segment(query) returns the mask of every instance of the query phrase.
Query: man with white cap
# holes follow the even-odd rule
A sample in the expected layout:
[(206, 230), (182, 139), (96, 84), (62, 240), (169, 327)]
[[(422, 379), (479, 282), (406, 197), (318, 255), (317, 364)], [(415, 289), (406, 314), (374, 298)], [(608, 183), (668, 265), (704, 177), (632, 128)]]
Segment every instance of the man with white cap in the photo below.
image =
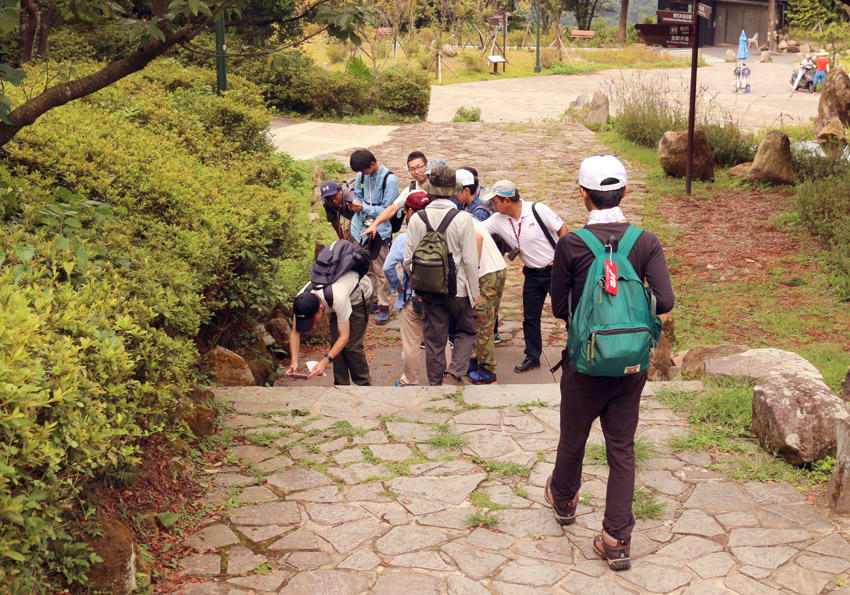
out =
[[(599, 416), (605, 440), (609, 472), (602, 533), (595, 538), (594, 549), (615, 571), (630, 568), (630, 536), (635, 523), (632, 511), (635, 472), (634, 438), (638, 420), (641, 393), (647, 379), (647, 371), (632, 371), (622, 376), (593, 376), (579, 372), (565, 359), (561, 382), (560, 437), (554, 471), (545, 486), (544, 495), (561, 525), (573, 524), (578, 501), (585, 445), (592, 425)], [(586, 228), (604, 245), (608, 244), (614, 252), (630, 227), (619, 205), (627, 190), (627, 177), (622, 162), (610, 155), (593, 155), (582, 162), (579, 177), (580, 194), (589, 213)], [(596, 256), (576, 232), (558, 242), (552, 274), (552, 303), (555, 316), (568, 321), (578, 305), (590, 267)], [(628, 253), (627, 258), (638, 277), (647, 284), (657, 301), (657, 313), (665, 313), (673, 308), (674, 296), (661, 245), (655, 234), (638, 229), (637, 238)]]
[(513, 369), (517, 372), (525, 372), (539, 367), (542, 350), (541, 316), (545, 300), (550, 288), (555, 248), (558, 238), (567, 233), (567, 229), (561, 218), (545, 203), (522, 201), (514, 183), (508, 180), (500, 180), (494, 184), (493, 188), (484, 196), (484, 200), (491, 200), (496, 213), (483, 222), (485, 231), (501, 238), (512, 250), (512, 258), (519, 255), (523, 263), (524, 282), (523, 287), (523, 330), (525, 345), (525, 359)]

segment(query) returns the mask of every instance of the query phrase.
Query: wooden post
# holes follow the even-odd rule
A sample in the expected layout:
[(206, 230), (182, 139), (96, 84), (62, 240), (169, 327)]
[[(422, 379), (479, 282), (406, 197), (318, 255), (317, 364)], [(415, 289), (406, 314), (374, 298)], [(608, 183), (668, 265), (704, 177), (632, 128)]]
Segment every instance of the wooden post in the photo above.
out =
[(437, 68), (438, 80), (439, 84), (442, 84), (442, 69), (441, 54), (441, 50), (438, 50), (437, 55)]
[(775, 29), (776, 13), (775, 4), (775, 0), (769, 0), (768, 7), (768, 29), (767, 33), (768, 39), (768, 49), (771, 51), (776, 51), (776, 43), (775, 38), (776, 34)]
[(686, 169), (686, 194), (691, 196), (694, 144), (695, 114), (696, 93), (699, 39), (699, 17), (697, 11), (697, 6), (698, 0), (693, 0), (693, 20), (692, 57), (689, 102), (688, 138)]

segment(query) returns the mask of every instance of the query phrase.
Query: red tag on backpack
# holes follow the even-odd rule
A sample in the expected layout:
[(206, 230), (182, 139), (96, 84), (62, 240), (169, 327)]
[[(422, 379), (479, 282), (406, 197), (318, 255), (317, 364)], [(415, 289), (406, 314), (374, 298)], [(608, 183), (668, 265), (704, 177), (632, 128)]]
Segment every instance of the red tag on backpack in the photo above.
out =
[(616, 263), (610, 260), (605, 260), (605, 291), (612, 295), (616, 295), (618, 289), (617, 282), (618, 278), (617, 271), (617, 267)]

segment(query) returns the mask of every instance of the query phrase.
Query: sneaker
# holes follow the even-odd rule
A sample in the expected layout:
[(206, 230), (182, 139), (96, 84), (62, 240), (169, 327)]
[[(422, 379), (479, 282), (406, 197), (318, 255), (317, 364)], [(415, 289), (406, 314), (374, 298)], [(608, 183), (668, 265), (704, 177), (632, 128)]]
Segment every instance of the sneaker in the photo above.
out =
[(379, 309), (379, 304), (376, 302), (372, 302), (370, 308), (370, 313), (373, 314), (377, 313)]
[(375, 316), (375, 325), (384, 325), (388, 323), (389, 317), (389, 306), (379, 306), (377, 312)]
[(425, 342), (423, 341), (421, 342), (420, 343), (420, 349), (423, 349), (423, 351), (426, 347)]
[(449, 349), (453, 349), (454, 348), (454, 344), (453, 340), (449, 339), (448, 342), (448, 347)]
[(594, 551), (606, 560), (610, 569), (617, 571), (622, 570), (626, 570), (630, 568), (630, 544), (618, 539), (618, 546), (610, 546), (606, 544), (601, 534), (595, 537), (593, 544)]
[(483, 385), (485, 384), (490, 385), (498, 383), (496, 375), (494, 373), (480, 367), (469, 373), (470, 381), (474, 384)]
[(467, 372), (467, 375), (471, 374), (471, 373), (479, 368), (478, 360), (474, 358), (470, 359), (470, 360)]
[(493, 337), (494, 343), (494, 344), (498, 344), (502, 342), (502, 340), (499, 334), (500, 333), (494, 333), (494, 339)]
[(404, 387), (405, 385), (399, 380), (397, 380), (395, 384), (396, 387)]
[(547, 503), (552, 507), (555, 518), (560, 525), (569, 525), (575, 522), (576, 510), (578, 502), (578, 495), (577, 493), (570, 506), (565, 509), (560, 509), (556, 508), (551, 490), (551, 482), (552, 478), (550, 475), (546, 482), (544, 490), (544, 497)]

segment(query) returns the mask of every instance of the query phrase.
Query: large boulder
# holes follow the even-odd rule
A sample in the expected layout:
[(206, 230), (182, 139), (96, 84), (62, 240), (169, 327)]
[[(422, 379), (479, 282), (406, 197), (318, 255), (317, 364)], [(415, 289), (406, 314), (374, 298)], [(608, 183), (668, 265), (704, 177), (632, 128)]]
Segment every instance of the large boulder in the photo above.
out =
[(699, 345), (692, 347), (687, 351), (682, 359), (680, 366), (684, 371), (695, 372), (703, 374), (705, 370), (705, 361), (725, 357), (732, 355), (741, 353), (749, 350), (749, 346), (730, 344), (714, 344), (712, 345)]
[(827, 488), (827, 502), (839, 515), (850, 515), (850, 420), (839, 420), (836, 426), (836, 460), (832, 476)]
[(261, 386), (268, 386), (274, 374), (274, 369), (269, 363), (263, 360), (249, 360), (247, 363), (252, 372), (256, 385)]
[(846, 402), (850, 401), (850, 369), (845, 378), (843, 389), (841, 395), (842, 399)]
[(727, 175), (730, 177), (746, 178), (750, 175), (750, 171), (752, 167), (752, 162), (745, 162), (732, 167), (727, 171)]
[(821, 380), (805, 376), (784, 373), (769, 376), (754, 387), (752, 429), (763, 448), (770, 452), (778, 452), (789, 464), (796, 465), (817, 461), (834, 452), (836, 444), (836, 425), (838, 421), (850, 418), (850, 408)]
[(824, 151), (833, 156), (838, 156), (845, 148), (847, 144), (846, 130), (840, 119), (836, 117), (822, 128), (817, 136), (817, 141)]
[(580, 94), (577, 98), (570, 103), (568, 109), (577, 111), (581, 111), (588, 107), (590, 103), (590, 97), (586, 94)]
[(126, 526), (114, 519), (104, 519), (100, 524), (101, 535), (89, 541), (89, 544), (102, 561), (93, 564), (89, 573), (89, 586), (91, 591), (107, 593), (118, 595), (125, 595), (133, 592), (137, 589), (136, 576), (136, 547), (132, 536)]
[(452, 45), (448, 44), (443, 44), (441, 47), (441, 52), (443, 56), (450, 57), (454, 57), (457, 55), (457, 51)]
[(587, 112), (583, 115), (583, 120), (586, 126), (591, 129), (597, 130), (606, 124), (609, 118), (609, 98), (603, 93), (596, 91), (593, 96), (587, 108)]
[(758, 148), (746, 179), (752, 181), (764, 181), (776, 184), (794, 184), (794, 176), (790, 140), (784, 132), (774, 130), (767, 133)]
[[(658, 147), (659, 162), (667, 175), (678, 177), (686, 177), (687, 149), (687, 130), (665, 132), (660, 141)], [(692, 178), (702, 180), (713, 180), (715, 163), (705, 135), (701, 129), (697, 128), (694, 132), (694, 148)]]
[(824, 82), (818, 105), (818, 115), (814, 127), (815, 135), (819, 134), (824, 127), (837, 117), (845, 125), (850, 124), (850, 77), (843, 69), (835, 69), (828, 73)]
[(212, 369), (215, 381), (217, 383), (224, 386), (248, 386), (254, 384), (254, 377), (249, 367), (244, 359), (237, 354), (221, 346), (217, 346), (207, 353), (207, 360)]
[(197, 402), (191, 399), (181, 399), (177, 412), (180, 418), (184, 420), (196, 437), (202, 437), (211, 435), (215, 430), (215, 411), (210, 405)]
[(279, 317), (270, 319), (266, 326), (267, 329), (271, 334), (277, 344), (285, 347), (289, 345), (289, 338), (291, 331), (291, 326), (287, 318)]
[(736, 354), (704, 361), (705, 373), (707, 378), (741, 379), (751, 384), (755, 384), (770, 376), (782, 374), (791, 374), (823, 382), (822, 375), (813, 365), (797, 353), (773, 348), (760, 348), (749, 350)]

